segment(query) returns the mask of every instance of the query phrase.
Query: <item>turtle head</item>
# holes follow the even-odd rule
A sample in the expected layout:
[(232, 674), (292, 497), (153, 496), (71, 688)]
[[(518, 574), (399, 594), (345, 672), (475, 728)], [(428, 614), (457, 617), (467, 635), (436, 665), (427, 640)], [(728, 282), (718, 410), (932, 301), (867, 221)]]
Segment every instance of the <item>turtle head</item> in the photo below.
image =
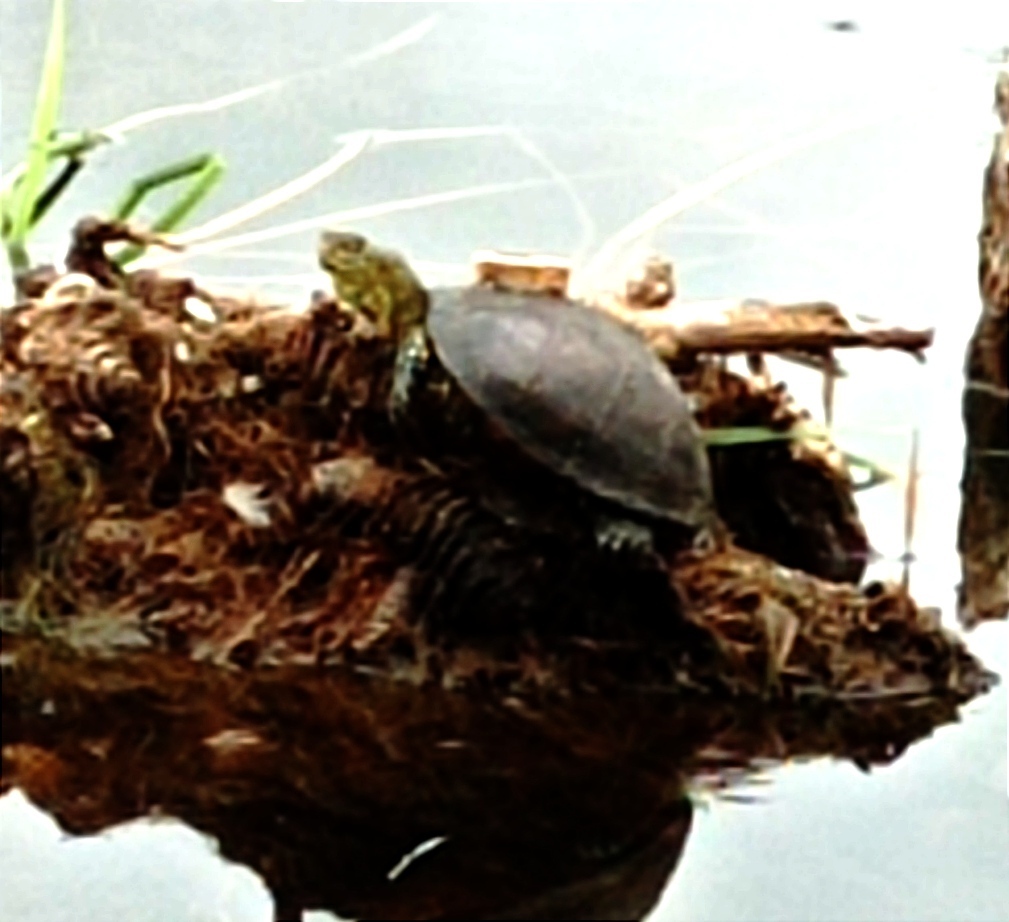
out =
[(363, 235), (349, 230), (326, 230), (321, 233), (318, 249), (319, 264), (322, 268), (331, 273), (337, 273), (361, 259), (368, 247), (368, 241)]
[(361, 234), (347, 230), (327, 230), (322, 233), (318, 248), (319, 265), (332, 277), (335, 296), (342, 306), (365, 317), (376, 329), (379, 334), (401, 341), (409, 330), (424, 324), (427, 316), (428, 296), (419, 279), (400, 254), (374, 245)]

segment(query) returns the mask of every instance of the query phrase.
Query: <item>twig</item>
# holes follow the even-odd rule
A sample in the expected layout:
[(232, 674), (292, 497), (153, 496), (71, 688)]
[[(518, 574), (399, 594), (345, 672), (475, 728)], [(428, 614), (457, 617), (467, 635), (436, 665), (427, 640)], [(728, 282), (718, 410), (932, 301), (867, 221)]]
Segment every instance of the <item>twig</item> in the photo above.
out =
[(668, 308), (651, 311), (631, 311), (610, 306), (621, 318), (641, 331), (659, 355), (668, 360), (694, 353), (731, 354), (735, 353), (800, 351), (823, 353), (839, 348), (863, 347), (906, 351), (922, 362), (924, 350), (932, 346), (934, 329), (877, 328), (858, 330), (849, 326), (838, 308), (828, 302), (809, 302), (781, 305), (736, 305), (734, 310), (723, 310), (718, 302), (716, 315), (698, 316), (697, 312), (675, 304)]

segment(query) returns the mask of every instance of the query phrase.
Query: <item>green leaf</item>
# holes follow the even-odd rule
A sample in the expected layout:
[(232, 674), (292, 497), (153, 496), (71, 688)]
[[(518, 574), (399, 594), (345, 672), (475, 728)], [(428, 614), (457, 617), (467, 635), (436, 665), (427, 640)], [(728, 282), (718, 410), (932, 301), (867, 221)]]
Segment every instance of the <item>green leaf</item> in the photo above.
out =
[[(784, 431), (761, 426), (745, 426), (702, 429), (702, 438), (707, 446), (736, 446), (771, 442), (800, 440), (819, 441), (831, 438), (829, 430), (809, 422), (796, 424)], [(868, 474), (868, 479), (855, 485), (856, 490), (865, 490), (897, 479), (895, 474), (868, 458), (841, 450), (841, 455), (848, 468), (857, 467), (865, 469)]]
[(8, 245), (12, 252), (23, 251), (23, 243), (31, 224), (36, 200), (44, 185), (49, 161), (49, 143), (55, 132), (61, 97), (65, 47), (65, 0), (54, 0), (51, 24), (34, 114), (24, 175), (10, 204), (10, 224)]

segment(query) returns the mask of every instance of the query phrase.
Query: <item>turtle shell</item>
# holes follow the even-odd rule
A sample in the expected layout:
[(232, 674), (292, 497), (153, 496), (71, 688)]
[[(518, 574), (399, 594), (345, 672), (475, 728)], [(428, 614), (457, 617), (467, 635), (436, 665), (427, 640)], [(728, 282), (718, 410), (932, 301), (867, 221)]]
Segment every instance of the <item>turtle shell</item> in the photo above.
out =
[(584, 489), (631, 510), (697, 527), (708, 521), (713, 502), (706, 450), (688, 403), (676, 380), (638, 333), (608, 313), (569, 300), (479, 288), (433, 290), (427, 329), (440, 361), (471, 400), (533, 459), (573, 481)]

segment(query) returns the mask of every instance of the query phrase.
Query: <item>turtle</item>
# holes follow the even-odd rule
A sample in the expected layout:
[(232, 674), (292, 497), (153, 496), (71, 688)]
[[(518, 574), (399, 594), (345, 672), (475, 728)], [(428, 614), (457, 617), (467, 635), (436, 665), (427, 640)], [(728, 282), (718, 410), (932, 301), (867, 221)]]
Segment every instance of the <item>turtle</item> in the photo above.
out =
[[(713, 534), (717, 522), (706, 449), (689, 402), (678, 382), (637, 331), (602, 309), (553, 295), (515, 292), (479, 286), (425, 290), (416, 277), (398, 254), (370, 246), (360, 237), (350, 249), (345, 238), (330, 238), (342, 247), (339, 261), (320, 255), (320, 263), (334, 275), (334, 288), (345, 307), (363, 312), (382, 334), (395, 337), (398, 345), (389, 408), (397, 428), (405, 431), (416, 418), (418, 405), (458, 406), (458, 398), (522, 457), (594, 503), (595, 536), (602, 545), (651, 548), (656, 527), (668, 522), (692, 536)], [(518, 506), (515, 515), (526, 524), (536, 519), (530, 507)], [(384, 289), (360, 299), (369, 282)], [(452, 423), (475, 415), (450, 415)]]

